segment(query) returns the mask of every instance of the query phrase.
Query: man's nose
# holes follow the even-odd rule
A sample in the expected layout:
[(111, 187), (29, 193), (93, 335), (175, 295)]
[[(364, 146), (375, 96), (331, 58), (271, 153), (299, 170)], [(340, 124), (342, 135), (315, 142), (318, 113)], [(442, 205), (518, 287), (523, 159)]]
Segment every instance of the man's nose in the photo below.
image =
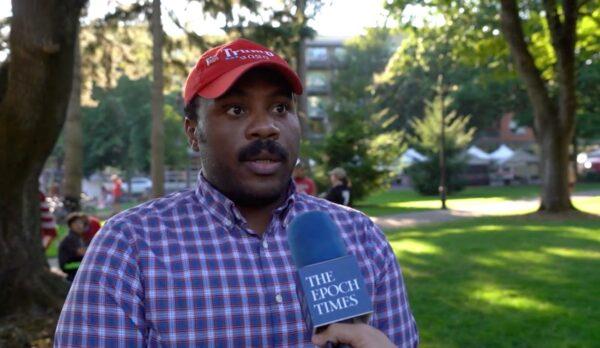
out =
[(252, 116), (252, 120), (248, 128), (247, 135), (250, 139), (256, 138), (261, 139), (278, 139), (280, 132), (279, 128), (274, 117), (267, 112), (262, 112), (258, 114)]

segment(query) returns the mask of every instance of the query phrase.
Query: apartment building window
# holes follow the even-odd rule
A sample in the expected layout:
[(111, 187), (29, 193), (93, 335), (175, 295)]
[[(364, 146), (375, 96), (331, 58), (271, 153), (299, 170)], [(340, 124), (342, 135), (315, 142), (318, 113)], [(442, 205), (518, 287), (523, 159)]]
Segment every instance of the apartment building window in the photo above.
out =
[(347, 56), (347, 52), (345, 48), (343, 47), (336, 47), (333, 52), (334, 57), (337, 62), (343, 62), (345, 61)]
[(321, 136), (325, 134), (325, 129), (324, 120), (322, 119), (312, 119), (310, 120), (309, 121), (309, 128), (312, 134)]
[(511, 120), (509, 124), (509, 128), (512, 133), (518, 135), (523, 135), (527, 133), (526, 127), (520, 126), (519, 125), (516, 121), (512, 120)]
[(307, 98), (308, 104), (308, 114), (310, 118), (322, 118), (326, 116), (325, 110), (328, 102), (327, 98), (316, 96), (310, 96)]
[(310, 91), (324, 91), (328, 88), (329, 84), (330, 77), (330, 73), (323, 71), (309, 71), (307, 74), (307, 86)]
[(309, 47), (307, 50), (307, 54), (308, 62), (311, 63), (320, 63), (327, 62), (328, 59), (327, 50), (325, 47)]

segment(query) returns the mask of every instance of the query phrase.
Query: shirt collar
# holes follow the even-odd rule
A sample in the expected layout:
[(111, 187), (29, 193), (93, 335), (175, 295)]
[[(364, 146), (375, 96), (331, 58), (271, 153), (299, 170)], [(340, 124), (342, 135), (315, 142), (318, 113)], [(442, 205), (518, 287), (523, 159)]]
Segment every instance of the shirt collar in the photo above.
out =
[[(213, 216), (222, 221), (228, 228), (234, 224), (238, 224), (242, 225), (247, 223), (233, 202), (206, 180), (200, 171), (198, 175), (197, 186), (195, 192), (196, 197), (203, 207), (209, 211)], [(285, 201), (272, 212), (277, 217), (283, 222), (288, 221), (287, 216), (293, 206), (297, 196), (295, 184), (291, 178), (287, 191)]]

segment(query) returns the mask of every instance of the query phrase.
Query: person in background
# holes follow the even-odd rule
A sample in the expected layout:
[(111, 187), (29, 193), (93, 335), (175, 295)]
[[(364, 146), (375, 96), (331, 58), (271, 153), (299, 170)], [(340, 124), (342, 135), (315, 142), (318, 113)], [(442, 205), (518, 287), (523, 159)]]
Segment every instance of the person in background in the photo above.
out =
[(325, 199), (330, 201), (341, 205), (350, 206), (351, 191), (348, 178), (345, 170), (341, 167), (337, 167), (330, 171), (329, 174), (332, 187), (326, 192)]
[(306, 176), (306, 172), (304, 167), (302, 163), (298, 163), (294, 169), (293, 174), (293, 179), (296, 186), (296, 191), (299, 193), (303, 193), (314, 196), (316, 193), (316, 186), (313, 180)]
[(40, 207), (40, 219), (41, 217), (40, 227), (42, 239), (42, 245), (46, 251), (57, 236), (57, 228), (55, 219), (51, 211), (45, 196), (43, 192), (40, 189), (39, 193)]
[(118, 213), (121, 209), (120, 208), (121, 199), (122, 195), (122, 181), (121, 179), (118, 175), (114, 174), (111, 176), (111, 180), (113, 184), (112, 191), (112, 208), (113, 214), (114, 214)]
[(62, 271), (67, 274), (67, 280), (71, 283), (74, 279), (80, 264), (86, 251), (86, 243), (84, 239), (84, 235), (88, 227), (88, 216), (80, 212), (72, 212), (67, 217), (67, 223), (69, 230), (68, 234), (61, 242), (58, 249), (58, 253), (59, 265)]
[(101, 228), (101, 224), (100, 220), (96, 217), (95, 216), (87, 215), (87, 228), (83, 235), (83, 238), (86, 245), (90, 244), (93, 238), (100, 229)]

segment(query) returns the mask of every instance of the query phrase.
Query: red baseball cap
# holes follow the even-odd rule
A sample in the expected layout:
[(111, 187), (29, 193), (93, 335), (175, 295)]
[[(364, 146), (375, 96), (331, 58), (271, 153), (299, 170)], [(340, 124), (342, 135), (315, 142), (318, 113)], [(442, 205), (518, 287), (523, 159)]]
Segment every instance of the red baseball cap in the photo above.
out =
[(207, 99), (217, 98), (223, 94), (247, 71), (255, 67), (268, 67), (280, 73), (290, 84), (295, 94), (302, 94), (303, 89), (302, 84), (298, 76), (290, 67), (284, 59), (265, 47), (245, 39), (238, 39), (234, 41), (218, 46), (209, 50), (203, 54), (190, 73), (184, 86), (183, 96), (186, 106), (196, 94)]

